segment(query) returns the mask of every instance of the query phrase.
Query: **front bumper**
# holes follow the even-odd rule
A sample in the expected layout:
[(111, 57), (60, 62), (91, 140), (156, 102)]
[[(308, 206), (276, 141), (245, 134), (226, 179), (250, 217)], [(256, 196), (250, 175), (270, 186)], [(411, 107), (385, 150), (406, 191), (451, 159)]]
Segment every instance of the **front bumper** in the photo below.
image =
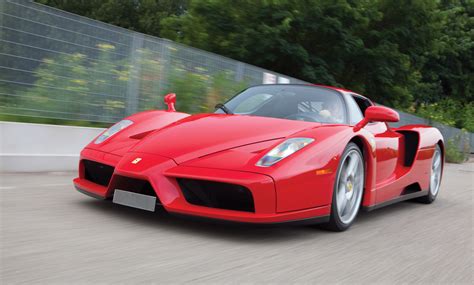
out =
[[(156, 155), (141, 153), (128, 153), (122, 157), (85, 148), (81, 154), (79, 177), (74, 179), (74, 184), (77, 190), (90, 196), (101, 199), (112, 199), (115, 188), (115, 183), (119, 176), (145, 180), (149, 182), (165, 210), (171, 213), (201, 217), (202, 218), (224, 220), (248, 223), (281, 223), (303, 221), (314, 223), (327, 221), (330, 213), (330, 207), (326, 206), (289, 212), (276, 212), (277, 200), (275, 186), (273, 179), (266, 175), (255, 173), (178, 165), (171, 159)], [(177, 181), (180, 178), (206, 180), (240, 185), (246, 187), (252, 194), (255, 212), (249, 212), (208, 207), (190, 204), (185, 198)], [(92, 182), (86, 179), (83, 163), (84, 159), (95, 161), (115, 168), (110, 181), (106, 187)], [(139, 157), (139, 163), (131, 163)]]

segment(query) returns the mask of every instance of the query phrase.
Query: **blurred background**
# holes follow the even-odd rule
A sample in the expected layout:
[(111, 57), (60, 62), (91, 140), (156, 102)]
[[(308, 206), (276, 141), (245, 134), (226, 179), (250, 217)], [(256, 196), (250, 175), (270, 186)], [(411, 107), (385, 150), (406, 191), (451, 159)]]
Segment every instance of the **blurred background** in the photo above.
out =
[(343, 87), (365, 95), (379, 103), (399, 110), (402, 118), (400, 124), (428, 124), (438, 126), (449, 143), (449, 161), (459, 162), (466, 159), (466, 154), (474, 150), (474, 1), (442, 0), (391, 1), (387, 0), (337, 1), (284, 0), (274, 1), (226, 1), (204, 0), (40, 0), (36, 1), (9, 0), (0, 2), (0, 121), (7, 121), (93, 127), (106, 127), (126, 116), (144, 110), (164, 108), (163, 95), (172, 92), (177, 94), (177, 110), (190, 113), (212, 112), (216, 103), (223, 102), (249, 85), (275, 83), (313, 83)]

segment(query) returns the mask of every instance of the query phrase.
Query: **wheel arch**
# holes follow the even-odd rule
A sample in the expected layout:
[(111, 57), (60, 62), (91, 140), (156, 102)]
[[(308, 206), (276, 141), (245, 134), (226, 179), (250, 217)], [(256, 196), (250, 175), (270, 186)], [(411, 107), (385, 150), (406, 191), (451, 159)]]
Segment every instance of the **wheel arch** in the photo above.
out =
[(441, 168), (442, 166), (441, 173), (441, 181), (443, 178), (443, 176), (445, 164), (445, 147), (444, 142), (441, 138), (437, 143), (437, 144), (440, 148), (441, 152), (441, 164), (442, 162)]
[(362, 206), (372, 205), (375, 201), (375, 176), (376, 172), (375, 157), (375, 151), (373, 147), (370, 142), (370, 137), (360, 135), (356, 135), (350, 139), (348, 143), (354, 143), (358, 146), (362, 153), (364, 159), (365, 173), (365, 177), (363, 194), (362, 201)]
[(441, 152), (443, 164), (444, 166), (445, 152), (445, 146), (443, 140), (440, 139), (437, 143), (437, 146), (438, 144), (441, 150)]

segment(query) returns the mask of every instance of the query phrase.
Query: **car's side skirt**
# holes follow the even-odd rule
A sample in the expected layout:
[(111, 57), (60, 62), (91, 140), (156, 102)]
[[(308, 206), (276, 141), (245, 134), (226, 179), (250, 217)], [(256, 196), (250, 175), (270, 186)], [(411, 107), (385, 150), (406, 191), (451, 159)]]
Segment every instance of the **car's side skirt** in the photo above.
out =
[(232, 224), (249, 225), (272, 226), (296, 226), (311, 225), (315, 225), (329, 222), (330, 216), (321, 216), (309, 218), (298, 220), (293, 220), (274, 222), (246, 222), (230, 220), (214, 218), (195, 215), (191, 215), (174, 212), (167, 212), (172, 215), (185, 218), (191, 220), (209, 222), (225, 224)]
[(362, 208), (366, 211), (371, 211), (377, 209), (396, 203), (416, 198), (424, 196), (428, 194), (428, 190), (423, 190), (425, 191), (420, 191), (400, 196), (390, 200), (377, 204), (370, 206), (366, 206)]

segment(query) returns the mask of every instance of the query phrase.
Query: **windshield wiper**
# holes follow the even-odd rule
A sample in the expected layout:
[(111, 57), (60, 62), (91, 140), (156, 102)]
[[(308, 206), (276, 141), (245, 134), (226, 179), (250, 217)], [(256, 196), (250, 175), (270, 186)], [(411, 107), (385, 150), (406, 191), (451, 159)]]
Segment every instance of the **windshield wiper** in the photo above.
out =
[(217, 109), (220, 109), (224, 111), (227, 114), (233, 114), (233, 112), (228, 109), (224, 104), (219, 103), (215, 105), (216, 110)]

